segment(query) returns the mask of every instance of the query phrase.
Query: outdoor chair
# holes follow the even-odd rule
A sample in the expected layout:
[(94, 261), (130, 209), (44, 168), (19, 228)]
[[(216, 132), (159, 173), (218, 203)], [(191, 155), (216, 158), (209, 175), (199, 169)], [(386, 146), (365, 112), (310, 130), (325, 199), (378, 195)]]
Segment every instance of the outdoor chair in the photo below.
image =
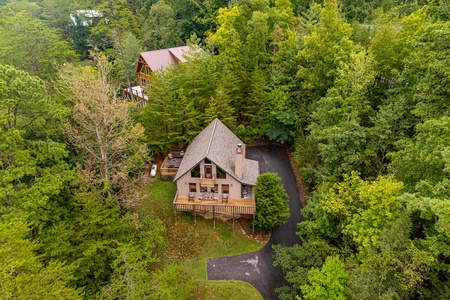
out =
[(228, 195), (229, 197), (228, 193), (223, 193), (222, 198), (222, 202), (224, 203), (228, 203)]

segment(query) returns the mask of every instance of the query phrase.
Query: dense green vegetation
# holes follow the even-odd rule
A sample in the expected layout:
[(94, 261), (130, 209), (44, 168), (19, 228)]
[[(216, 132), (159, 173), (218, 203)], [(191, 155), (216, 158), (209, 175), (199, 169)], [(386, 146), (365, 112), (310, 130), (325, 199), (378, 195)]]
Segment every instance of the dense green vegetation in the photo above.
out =
[(271, 232), (274, 228), (286, 222), (289, 217), (289, 210), (288, 197), (283, 187), (279, 185), (281, 178), (275, 173), (263, 173), (258, 176), (257, 181), (257, 185), (255, 189), (256, 211), (255, 219), (253, 222), (256, 230), (263, 233)]
[[(246, 298), (257, 298), (253, 289), (234, 283), (205, 283), (205, 257), (257, 250), (258, 245), (238, 234), (233, 236), (227, 224), (221, 222), (215, 232), (202, 221), (194, 228), (188, 215), (181, 215), (180, 226), (174, 227), (170, 209), (174, 186), (158, 181), (148, 184), (141, 175), (143, 163), (172, 146), (185, 146), (212, 120), (218, 117), (246, 142), (264, 139), (291, 145), (309, 196), (303, 212), (305, 221), (298, 226), (303, 246), (276, 247), (276, 264), (282, 267), (290, 286), (279, 290), (282, 299), (450, 299), (450, 180), (450, 101), (450, 6), (445, 0), (321, 1), (299, 0), (188, 1), (154, 0), (0, 0), (0, 243), (0, 299), (57, 297), (67, 299), (166, 299), (213, 298), (241, 288)], [(206, 51), (194, 54), (191, 61), (155, 74), (144, 109), (135, 109), (135, 104), (123, 100), (122, 89), (137, 83), (134, 71), (139, 51), (195, 43)], [(97, 17), (78, 16), (75, 11), (92, 9), (103, 12)], [(85, 61), (88, 44), (93, 46), (92, 61)]]

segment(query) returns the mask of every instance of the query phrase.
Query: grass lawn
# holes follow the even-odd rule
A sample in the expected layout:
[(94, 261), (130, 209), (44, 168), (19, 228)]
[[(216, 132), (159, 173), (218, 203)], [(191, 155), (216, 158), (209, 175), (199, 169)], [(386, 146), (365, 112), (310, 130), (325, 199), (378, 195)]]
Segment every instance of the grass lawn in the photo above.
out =
[(216, 228), (213, 228), (213, 221), (197, 216), (197, 224), (194, 224), (193, 215), (185, 212), (177, 212), (177, 226), (175, 222), (173, 208), (173, 200), (176, 193), (176, 184), (170, 181), (162, 181), (158, 177), (147, 185), (145, 199), (141, 210), (141, 214), (155, 214), (164, 222), (167, 229), (168, 246), (163, 255), (163, 260), (167, 263), (175, 263), (196, 282), (195, 299), (240, 299), (250, 300), (255, 299), (262, 299), (261, 295), (250, 284), (238, 281), (207, 281), (206, 259), (212, 257), (228, 256), (248, 252), (258, 251), (263, 245), (242, 234), (239, 222), (235, 222), (235, 233), (232, 232), (231, 221), (225, 222), (216, 219)]

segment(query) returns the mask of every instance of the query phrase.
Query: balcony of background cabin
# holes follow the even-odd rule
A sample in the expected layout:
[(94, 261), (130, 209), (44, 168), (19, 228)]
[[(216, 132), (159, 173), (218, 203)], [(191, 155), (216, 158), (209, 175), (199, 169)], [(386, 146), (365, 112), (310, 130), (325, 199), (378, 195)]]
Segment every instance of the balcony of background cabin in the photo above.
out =
[(210, 178), (206, 178), (203, 173), (201, 173), (200, 180), (200, 186), (203, 187), (214, 187), (215, 185), (216, 178), (216, 174), (212, 174), (212, 177)]

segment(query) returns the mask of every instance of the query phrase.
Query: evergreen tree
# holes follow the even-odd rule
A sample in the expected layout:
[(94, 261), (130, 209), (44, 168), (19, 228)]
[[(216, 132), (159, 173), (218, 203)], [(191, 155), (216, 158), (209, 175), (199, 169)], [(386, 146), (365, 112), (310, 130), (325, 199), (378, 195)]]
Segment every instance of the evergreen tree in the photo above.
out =
[(255, 189), (256, 207), (256, 215), (254, 223), (255, 229), (261, 232), (269, 232), (277, 226), (285, 223), (289, 217), (288, 195), (285, 192), (283, 187), (279, 185), (280, 177), (275, 173), (263, 173), (257, 177), (257, 185)]
[(2, 211), (13, 210), (21, 211), (26, 214), (30, 223), (36, 228), (42, 226), (41, 222), (52, 220), (51, 210), (52, 202), (72, 179), (74, 175), (65, 160), (68, 154), (64, 145), (54, 140), (56, 131), (61, 130), (61, 119), (68, 113), (63, 106), (53, 102), (47, 97), (43, 81), (13, 67), (0, 65), (0, 122), (1, 126), (0, 143), (1, 152), (0, 189)]
[(123, 43), (123, 52), (125, 60), (125, 64), (117, 64), (120, 81), (125, 82), (129, 78), (132, 86), (133, 85), (137, 84), (136, 67), (138, 59), (140, 54), (144, 49), (140, 42), (133, 33), (129, 32), (125, 35)]
[(223, 84), (219, 84), (216, 93), (215, 97), (211, 97), (211, 99), (205, 111), (205, 124), (211, 123), (215, 118), (219, 118), (229, 129), (233, 131), (236, 127), (236, 118), (234, 115), (234, 109), (230, 105), (230, 99), (232, 95), (225, 89)]
[(51, 298), (82, 299), (80, 292), (72, 288), (71, 284), (73, 268), (66, 266), (56, 261), (52, 261), (45, 265), (41, 262), (37, 252), (39, 245), (29, 239), (30, 231), (25, 224), (20, 218), (10, 216), (10, 221), (0, 220), (0, 243), (2, 246), (0, 252), (0, 298), (5, 299), (40, 299)]

